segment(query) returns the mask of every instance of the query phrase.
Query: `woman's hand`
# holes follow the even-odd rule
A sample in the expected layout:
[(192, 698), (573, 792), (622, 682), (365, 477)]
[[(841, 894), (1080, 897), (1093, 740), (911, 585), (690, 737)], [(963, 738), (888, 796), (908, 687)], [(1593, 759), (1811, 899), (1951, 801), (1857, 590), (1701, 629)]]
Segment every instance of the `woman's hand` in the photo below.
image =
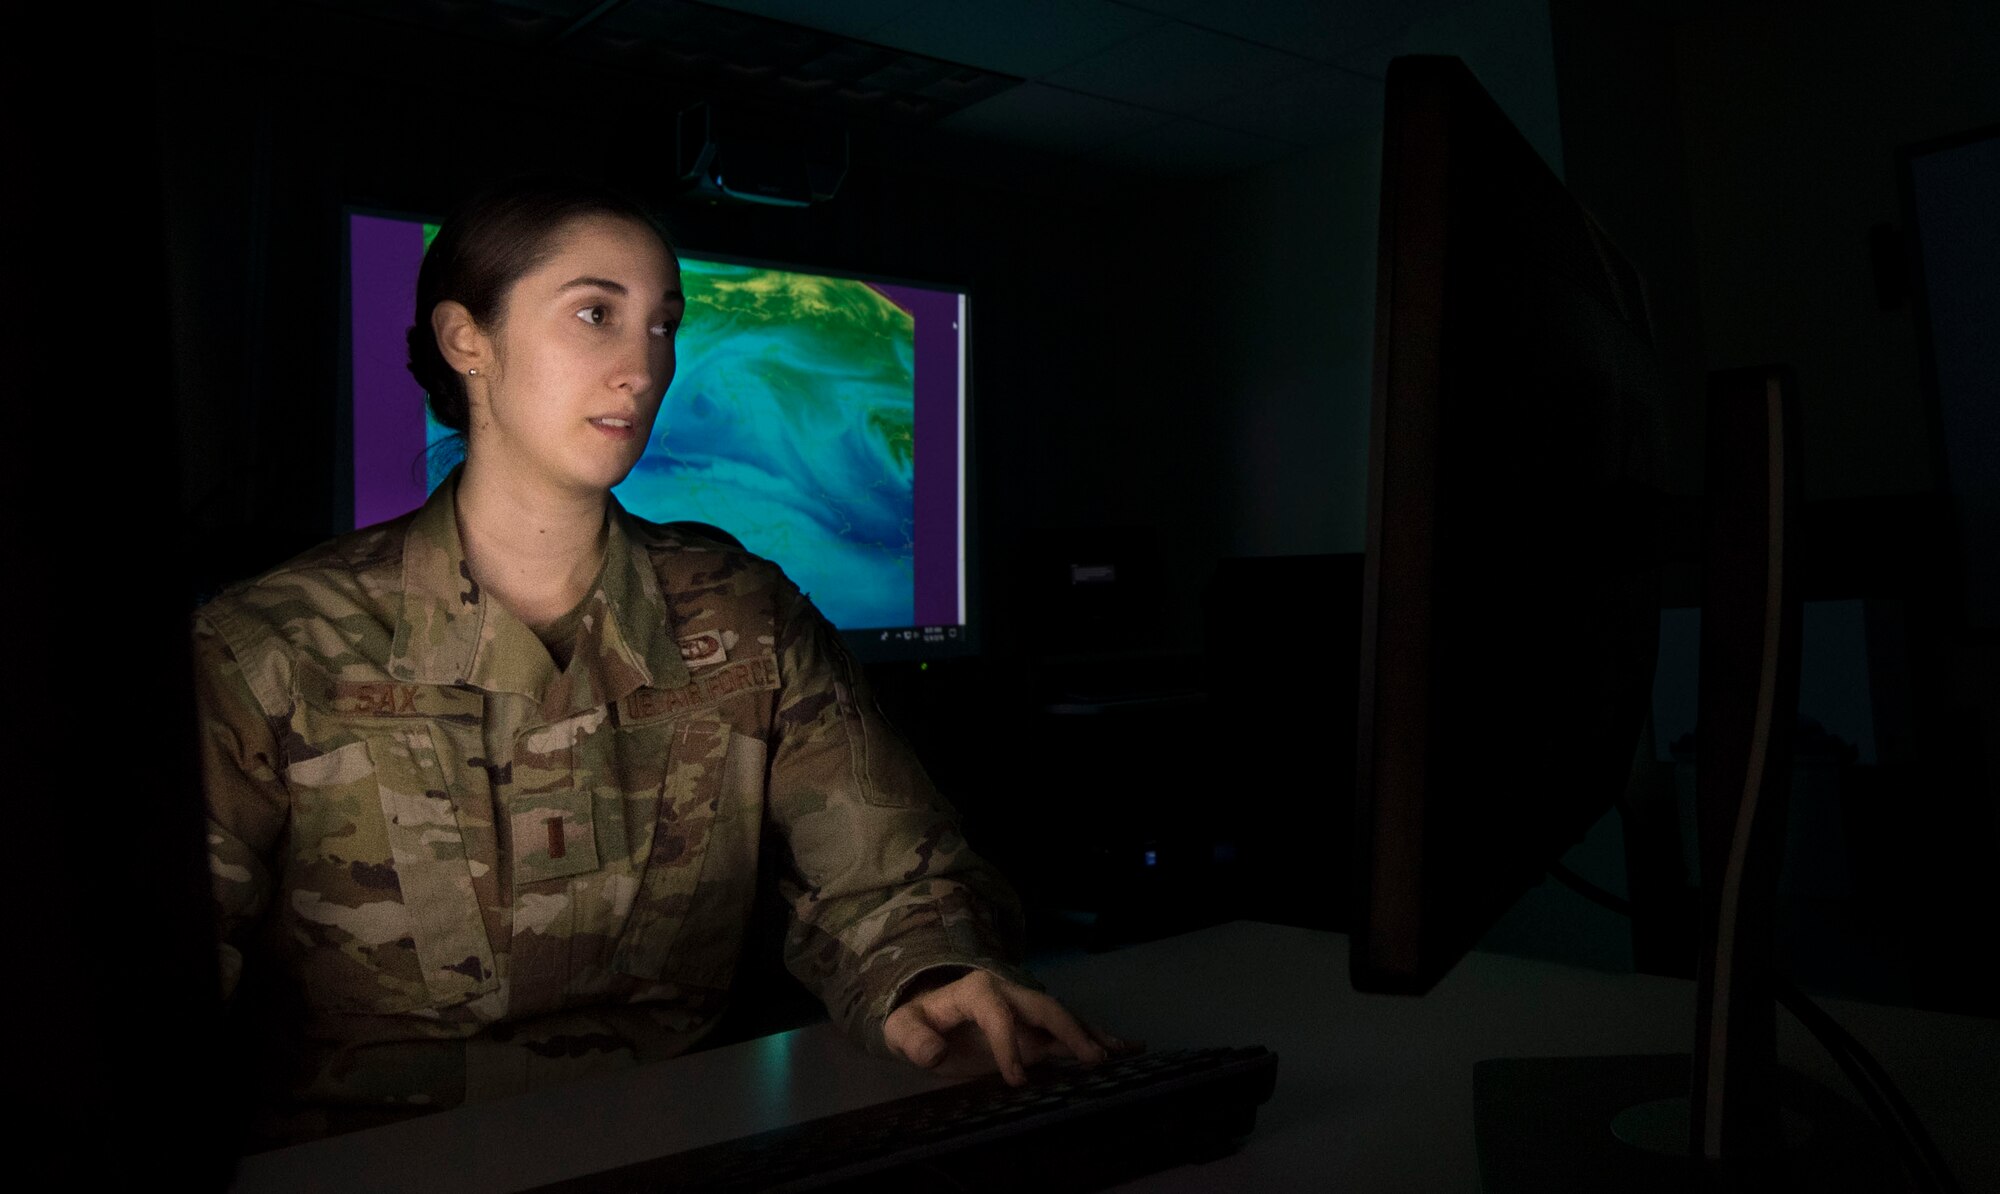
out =
[(1026, 1068), (1052, 1056), (1070, 1057), (1091, 1065), (1104, 1060), (1110, 1051), (1126, 1049), (1123, 1042), (1096, 1034), (1081, 1023), (1055, 999), (982, 970), (971, 970), (956, 978), (917, 991), (891, 1013), (883, 1028), (889, 1049), (915, 1065), (954, 1077), (998, 1070), (1009, 1084), (1019, 1086), (1027, 1081)]

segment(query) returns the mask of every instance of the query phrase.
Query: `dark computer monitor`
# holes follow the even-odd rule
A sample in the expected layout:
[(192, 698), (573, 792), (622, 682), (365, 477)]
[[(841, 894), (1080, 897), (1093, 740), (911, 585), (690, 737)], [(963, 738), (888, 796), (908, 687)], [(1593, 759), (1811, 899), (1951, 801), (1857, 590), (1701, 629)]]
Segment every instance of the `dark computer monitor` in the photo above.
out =
[(1659, 424), (1666, 390), (1638, 276), (1456, 58), (1398, 58), (1388, 76), (1380, 229), (1358, 760), (1360, 916), (1353, 939), (1353, 978), (1362, 989), (1423, 993), (1609, 808), (1625, 786), (1649, 706), (1658, 629), (1660, 536)]
[[(1624, 794), (1645, 729), (1657, 643), (1663, 498), (1657, 456), (1668, 391), (1638, 275), (1456, 58), (1398, 58), (1387, 77), (1358, 747), (1357, 889), (1351, 972), (1360, 990), (1423, 994)], [(1796, 399), (1782, 370), (1718, 374), (1711, 395), (1699, 778), (1705, 934), (1688, 1056), (1493, 1060), (1475, 1071), (1475, 1121), (1487, 1189), (1684, 1189), (1713, 1179), (1863, 1189), (1884, 1171), (1846, 1104), (1777, 1070), (1774, 1057), (1771, 925), (1791, 721), (1796, 717), (1799, 607), (1786, 520), (1798, 503)]]

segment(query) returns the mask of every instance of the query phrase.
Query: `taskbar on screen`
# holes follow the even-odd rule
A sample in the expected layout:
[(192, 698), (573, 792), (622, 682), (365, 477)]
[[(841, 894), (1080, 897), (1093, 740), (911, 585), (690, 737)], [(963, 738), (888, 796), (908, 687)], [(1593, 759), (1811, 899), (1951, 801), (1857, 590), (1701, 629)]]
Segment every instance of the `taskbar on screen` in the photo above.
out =
[(861, 632), (883, 644), (931, 645), (948, 645), (960, 641), (964, 632), (962, 627), (954, 625), (872, 629)]
[(843, 631), (842, 635), (852, 653), (861, 660), (874, 662), (915, 661), (970, 655), (976, 650), (970, 628), (964, 625), (931, 625), (933, 626), (875, 627)]

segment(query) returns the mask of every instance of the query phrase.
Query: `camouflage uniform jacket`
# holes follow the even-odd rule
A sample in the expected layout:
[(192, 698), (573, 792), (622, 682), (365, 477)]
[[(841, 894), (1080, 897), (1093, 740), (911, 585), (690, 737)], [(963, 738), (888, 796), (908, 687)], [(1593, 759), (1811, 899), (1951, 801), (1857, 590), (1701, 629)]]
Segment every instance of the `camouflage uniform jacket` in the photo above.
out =
[(256, 1007), (280, 1042), (268, 1100), (293, 1118), (265, 1131), (296, 1138), (540, 1085), (583, 1069), (674, 1055), (699, 1037), (724, 1002), (757, 892), (760, 837), (776, 831), (779, 891), (792, 911), (785, 962), (851, 1034), (880, 1051), (882, 1023), (902, 987), (927, 967), (971, 964), (1030, 981), (1008, 964), (1017, 940), (1012, 893), (972, 852), (909, 750), (880, 717), (832, 628), (773, 564), (611, 509), (605, 566), (584, 607), (570, 663), (560, 674), (538, 638), (469, 579), (448, 482), (419, 512), (342, 537), (216, 599), (196, 613), (194, 640), (211, 858), (225, 991)]

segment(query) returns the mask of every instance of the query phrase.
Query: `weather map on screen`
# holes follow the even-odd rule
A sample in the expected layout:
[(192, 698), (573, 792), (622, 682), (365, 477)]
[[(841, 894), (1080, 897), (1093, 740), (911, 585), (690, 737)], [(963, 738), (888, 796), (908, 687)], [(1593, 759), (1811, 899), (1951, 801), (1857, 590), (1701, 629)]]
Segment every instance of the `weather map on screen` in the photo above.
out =
[[(614, 492), (628, 509), (652, 521), (699, 521), (726, 530), (753, 551), (779, 563), (852, 642), (875, 649), (967, 646), (963, 467), (965, 295), (955, 291), (718, 260), (682, 253), (682, 284), (689, 306), (677, 340), (677, 371), (642, 459)], [(415, 272), (435, 227), (411, 220), (350, 216), (356, 525), (393, 517), (417, 505), (448, 472), (450, 457), (425, 450), (452, 433), (430, 420), (420, 391), (402, 365), (403, 337), (413, 307)]]

